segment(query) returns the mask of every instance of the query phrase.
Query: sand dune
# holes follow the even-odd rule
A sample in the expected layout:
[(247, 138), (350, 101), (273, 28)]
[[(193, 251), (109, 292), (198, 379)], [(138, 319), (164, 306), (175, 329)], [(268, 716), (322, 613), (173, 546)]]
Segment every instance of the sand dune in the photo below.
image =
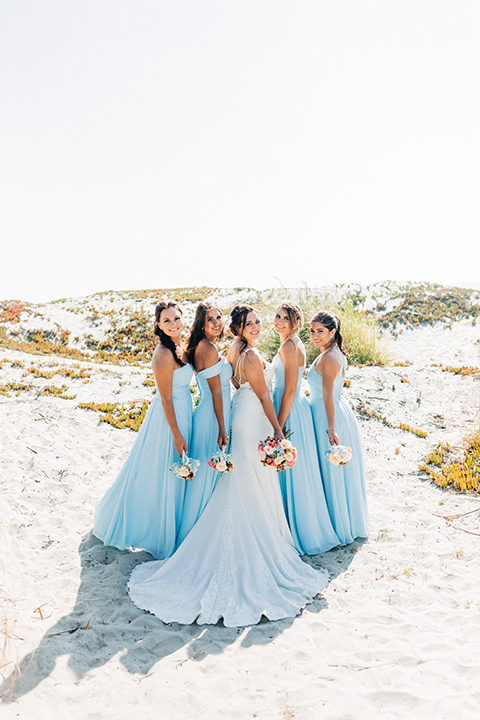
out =
[[(1, 708), (2, 717), (62, 720), (125, 720), (134, 717), (178, 719), (237, 718), (316, 720), (371, 720), (375, 718), (478, 718), (480, 714), (479, 651), (480, 512), (448, 521), (444, 517), (480, 509), (480, 497), (443, 491), (418, 474), (418, 463), (439, 440), (456, 444), (478, 422), (479, 383), (474, 378), (445, 372), (431, 363), (480, 365), (480, 332), (467, 319), (451, 326), (421, 327), (388, 339), (394, 358), (412, 362), (409, 366), (349, 368), (351, 387), (344, 390), (354, 409), (360, 403), (397, 424), (403, 422), (428, 433), (426, 439), (359, 415), (364, 445), (371, 519), (371, 538), (307, 560), (329, 570), (331, 581), (323, 594), (297, 618), (245, 628), (167, 625), (134, 607), (125, 590), (131, 568), (150, 557), (145, 552), (121, 552), (104, 546), (91, 534), (93, 505), (124, 462), (135, 435), (100, 422), (98, 414), (78, 408), (78, 402), (124, 402), (151, 398), (152, 388), (142, 384), (149, 372), (147, 367), (121, 366), (33, 355), (10, 349), (0, 349), (2, 383), (32, 383), (31, 389), (0, 397), (0, 417), (3, 441), (0, 456), (2, 569), (5, 579), (1, 600), (6, 636)], [(34, 377), (28, 368), (49, 371), (75, 365), (91, 373), (89, 379), (55, 375), (53, 379)], [(40, 394), (44, 386), (66, 384), (68, 399)]]

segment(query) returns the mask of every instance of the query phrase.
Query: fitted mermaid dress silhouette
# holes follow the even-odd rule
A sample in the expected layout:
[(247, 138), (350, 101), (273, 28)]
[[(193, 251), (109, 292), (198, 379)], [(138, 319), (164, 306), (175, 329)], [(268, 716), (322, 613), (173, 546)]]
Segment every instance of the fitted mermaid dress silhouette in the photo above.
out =
[[(226, 627), (243, 626), (257, 623), (263, 615), (272, 620), (295, 616), (305, 604), (326, 587), (329, 575), (303, 562), (296, 551), (287, 525), (276, 471), (261, 465), (258, 453), (258, 442), (273, 432), (255, 393), (247, 382), (235, 391), (232, 404), (231, 449), (235, 469), (220, 477), (210, 500), (197, 522), (173, 556), (166, 561), (143, 563), (134, 569), (129, 582), (129, 594), (135, 605), (154, 614), (165, 622), (216, 624), (221, 617)], [(267, 365), (266, 380), (271, 381), (273, 370)]]

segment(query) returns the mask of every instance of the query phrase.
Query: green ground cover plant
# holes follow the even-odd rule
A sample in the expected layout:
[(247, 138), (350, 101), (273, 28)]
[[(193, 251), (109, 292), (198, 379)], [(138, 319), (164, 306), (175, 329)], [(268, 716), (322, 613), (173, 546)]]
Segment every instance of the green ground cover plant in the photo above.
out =
[(100, 421), (108, 423), (117, 428), (122, 429), (127, 428), (136, 431), (138, 431), (144, 419), (150, 405), (150, 401), (145, 400), (140, 402), (132, 402), (127, 404), (113, 403), (79, 403), (78, 407), (82, 409), (94, 411), (100, 413)]
[(419, 466), (420, 471), (426, 473), (430, 480), (442, 488), (448, 488), (463, 492), (472, 491), (480, 493), (480, 429), (466, 439), (464, 448), (453, 448), (447, 443), (439, 443), (437, 447), (425, 457), (424, 461)]
[(373, 410), (368, 409), (362, 402), (359, 402), (356, 407), (357, 412), (362, 416), (368, 419), (376, 419), (383, 423), (384, 425), (393, 429), (400, 429), (411, 433), (421, 438), (426, 438), (428, 434), (426, 431), (412, 427), (406, 423), (395, 424), (379, 413)]
[(21, 392), (25, 392), (30, 391), (33, 387), (31, 383), (17, 383), (9, 382), (11, 383), (1, 384), (0, 387), (0, 395), (8, 397), (12, 397), (11, 393), (14, 393), (18, 396)]
[[(394, 328), (400, 324), (409, 327), (416, 327), (422, 325), (435, 325), (438, 321), (449, 324), (462, 319), (471, 318), (474, 323), (480, 314), (480, 306), (476, 300), (476, 291), (467, 288), (449, 287), (429, 283), (419, 284), (408, 283), (402, 286), (392, 295), (391, 299), (399, 301), (394, 309), (377, 312), (379, 326), (387, 328)], [(377, 311), (380, 309), (377, 303)]]
[(461, 366), (457, 367), (451, 366), (445, 366), (441, 365), (442, 371), (446, 372), (450, 372), (454, 374), (469, 375), (475, 377), (480, 377), (480, 368), (476, 367), (468, 366)]
[(50, 385), (45, 386), (39, 393), (39, 395), (44, 395), (57, 397), (63, 399), (72, 400), (76, 398), (76, 395), (69, 395), (65, 393), (68, 389), (67, 385), (63, 384), (61, 387)]

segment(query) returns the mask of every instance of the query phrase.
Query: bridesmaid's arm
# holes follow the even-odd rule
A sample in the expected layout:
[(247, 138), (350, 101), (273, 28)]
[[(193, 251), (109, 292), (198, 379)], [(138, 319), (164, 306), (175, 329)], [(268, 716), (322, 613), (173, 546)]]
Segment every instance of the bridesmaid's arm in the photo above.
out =
[(228, 446), (229, 439), (225, 428), (223, 408), (223, 397), (220, 377), (217, 373), (217, 375), (207, 380), (212, 396), (213, 405), (219, 429), (217, 441), (220, 448)]
[[(217, 441), (220, 448), (227, 446), (229, 441), (225, 427), (223, 407), (223, 397), (220, 377), (218, 374), (207, 380), (212, 397), (213, 406), (218, 425), (219, 431)], [(197, 371), (203, 370), (214, 365), (219, 362), (219, 357), (218, 352), (212, 344), (201, 341), (195, 351), (195, 355), (194, 360)]]
[(246, 352), (244, 367), (247, 379), (258, 398), (261, 404), (265, 414), (273, 429), (274, 433), (274, 437), (283, 438), (284, 434), (278, 420), (264, 375), (262, 362), (259, 356), (254, 352)]
[(298, 378), (298, 361), (296, 348), (293, 340), (287, 340), (282, 346), (280, 350), (280, 356), (283, 362), (284, 370), (285, 386), (278, 415), (279, 426), (284, 427), (290, 413), (296, 394)]
[(180, 457), (183, 451), (187, 454), (187, 447), (186, 442), (178, 427), (173, 401), (172, 382), (173, 384), (173, 371), (178, 367), (170, 351), (158, 346), (154, 354), (152, 365), (157, 386), (160, 394), (165, 415), (168, 424), (173, 435), (174, 447)]
[(340, 364), (337, 359), (333, 357), (330, 353), (325, 353), (325, 356), (320, 359), (320, 363), (317, 363), (316, 370), (322, 375), (323, 397), (327, 417), (328, 427), (328, 438), (331, 445), (340, 445), (340, 440), (335, 428), (335, 408), (333, 388), (334, 388), (334, 382), (340, 368)]

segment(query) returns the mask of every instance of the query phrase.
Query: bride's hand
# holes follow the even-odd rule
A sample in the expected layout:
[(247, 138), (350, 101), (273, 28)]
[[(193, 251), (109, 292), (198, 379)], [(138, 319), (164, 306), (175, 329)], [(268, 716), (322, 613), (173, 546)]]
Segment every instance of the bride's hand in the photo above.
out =
[(278, 429), (275, 429), (274, 427), (274, 438), (283, 439), (285, 438), (284, 434), (282, 430), (279, 425)]

